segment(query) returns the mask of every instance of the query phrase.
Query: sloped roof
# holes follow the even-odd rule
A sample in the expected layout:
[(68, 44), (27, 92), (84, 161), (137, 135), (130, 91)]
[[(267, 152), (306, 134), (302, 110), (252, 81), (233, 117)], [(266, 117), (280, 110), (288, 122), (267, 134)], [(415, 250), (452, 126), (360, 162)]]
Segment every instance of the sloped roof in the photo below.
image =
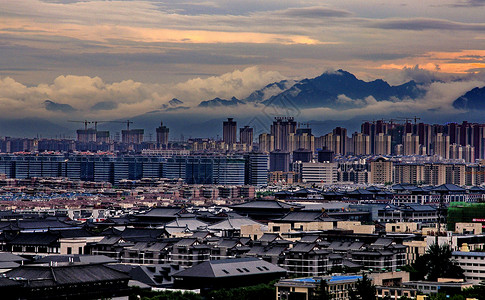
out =
[(191, 230), (196, 230), (200, 227), (205, 227), (209, 224), (204, 222), (203, 222), (195, 218), (176, 218), (176, 219), (166, 224), (165, 225), (165, 226), (170, 227), (186, 227)]
[(328, 247), (328, 249), (332, 249), (335, 251), (340, 251), (357, 250), (361, 249), (364, 245), (364, 243), (362, 242), (345, 242), (333, 241)]
[(236, 209), (241, 208), (262, 209), (282, 209), (301, 208), (301, 206), (296, 204), (292, 204), (280, 201), (272, 200), (253, 200), (255, 201), (251, 201), (231, 206), (231, 208)]
[[(297, 242), (290, 251), (291, 252), (295, 252), (308, 253), (312, 251), (315, 251), (319, 250), (319, 245), (316, 243), (309, 243)], [(324, 250), (323, 252), (328, 252)]]
[(163, 229), (162, 229), (142, 228), (144, 229), (138, 228), (126, 228), (120, 235), (124, 238), (132, 238), (143, 237), (158, 238), (164, 235), (167, 232)]
[(21, 278), (25, 280), (29, 280), (28, 284), (32, 286), (52, 286), (74, 284), (80, 284), (92, 282), (115, 280), (128, 280), (129, 276), (126, 274), (107, 267), (101, 264), (70, 264), (66, 265), (51, 266), (37, 265), (25, 265), (9, 271), (5, 273), (7, 278)]
[(17, 255), (7, 252), (0, 252), (0, 262), (15, 262), (26, 261), (27, 259)]
[(72, 254), (70, 255), (52, 255), (46, 256), (35, 261), (35, 263), (65, 262), (84, 263), (88, 264), (97, 263), (113, 263), (117, 261), (112, 258), (108, 257), (104, 255), (84, 255)]
[(275, 233), (265, 233), (256, 241), (261, 242), (272, 242), (279, 238), (280, 238), (279, 234)]
[(217, 223), (209, 226), (208, 228), (211, 230), (231, 230), (233, 229), (240, 230), (242, 225), (248, 225), (261, 224), (251, 219), (246, 217), (242, 217), (234, 218), (229, 217), (224, 220)]
[(368, 191), (364, 189), (357, 189), (349, 192), (347, 192), (347, 195), (373, 195), (373, 193)]
[(11, 244), (24, 245), (50, 245), (57, 242), (59, 238), (60, 237), (56, 234), (49, 232), (39, 232), (35, 233), (20, 233), (16, 236), (10, 241)]
[(291, 211), (281, 218), (275, 220), (285, 222), (306, 222), (319, 221), (323, 214), (323, 212), (322, 211), (318, 212), (319, 211)]
[(182, 208), (172, 207), (157, 207), (155, 208), (154, 208), (149, 211), (142, 214), (137, 214), (136, 217), (144, 217), (163, 218), (174, 218), (184, 210)]
[(105, 236), (103, 239), (96, 243), (98, 245), (113, 245), (119, 242), (122, 238), (119, 236)]
[(198, 240), (195, 238), (183, 238), (178, 241), (178, 242), (173, 245), (176, 246), (190, 246), (194, 244)]
[(466, 191), (465, 189), (456, 185), (452, 184), (442, 184), (442, 185), (435, 187), (432, 190), (435, 192), (458, 192), (462, 193)]
[(250, 275), (256, 275), (280, 273), (285, 274), (286, 270), (263, 260), (256, 258), (239, 258), (237, 259), (229, 259), (206, 261), (190, 268), (174, 274), (174, 277), (182, 277), (213, 278), (236, 277), (242, 277)]

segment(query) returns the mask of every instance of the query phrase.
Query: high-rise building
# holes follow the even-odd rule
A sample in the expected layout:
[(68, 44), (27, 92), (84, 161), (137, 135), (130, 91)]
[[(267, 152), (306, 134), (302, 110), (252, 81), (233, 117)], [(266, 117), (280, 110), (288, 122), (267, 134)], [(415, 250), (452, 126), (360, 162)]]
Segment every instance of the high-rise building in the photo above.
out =
[(339, 152), (335, 151), (335, 153), (341, 154), (345, 155), (347, 152), (347, 129), (342, 127), (336, 127), (333, 131), (334, 136), (336, 136), (340, 137), (340, 144), (337, 146), (339, 150)]
[(254, 152), (250, 152), (245, 156), (246, 162), (246, 176), (245, 183), (250, 185), (259, 186), (266, 185), (268, 181), (268, 167), (269, 158), (268, 154), (264, 153)]
[(271, 135), (267, 133), (263, 133), (259, 135), (259, 152), (263, 152), (268, 153), (274, 150), (274, 137)]
[(370, 169), (369, 184), (384, 184), (388, 183), (393, 182), (393, 162), (386, 159), (382, 157), (370, 162)]
[(376, 155), (390, 155), (391, 153), (391, 137), (390, 135), (386, 135), (383, 133), (377, 133), (374, 140), (375, 140), (374, 153)]
[(410, 133), (406, 133), (403, 137), (403, 142), (402, 140), (404, 155), (418, 155), (420, 151), (419, 142), (419, 137)]
[(109, 143), (110, 141), (110, 135), (109, 131), (97, 131), (96, 134), (96, 142), (99, 143)]
[(446, 135), (442, 135), (444, 134), (440, 132), (435, 134), (432, 141), (433, 149), (432, 153), (445, 159), (449, 159), (450, 157), (450, 136)]
[(161, 122), (160, 125), (160, 127), (156, 128), (156, 132), (157, 144), (160, 149), (168, 149), (169, 133), (169, 128), (163, 125), (163, 122)]
[(249, 152), (252, 148), (253, 144), (253, 128), (252, 128), (248, 126), (244, 126), (243, 128), (240, 128), (240, 143), (242, 144), (246, 144)]
[(96, 142), (96, 130), (92, 128), (88, 128), (90, 129), (81, 129), (76, 131), (77, 135), (77, 141), (84, 143), (95, 142)]
[(303, 182), (312, 183), (333, 184), (337, 182), (337, 163), (327, 163), (311, 162), (306, 163), (301, 163), (300, 171), (301, 173), (301, 178)]
[(395, 167), (394, 178), (394, 182), (398, 184), (419, 184), (424, 182), (424, 175), (425, 171), (424, 169), (424, 165), (420, 164), (396, 164)]
[(279, 150), (275, 150), (270, 153), (270, 169), (269, 167), (270, 172), (277, 171), (288, 172), (290, 167), (290, 153), (288, 152), (283, 151)]
[(275, 117), (275, 120), (271, 126), (271, 134), (274, 138), (274, 150), (290, 151), (292, 146), (289, 142), (289, 138), (290, 134), (296, 134), (297, 124), (292, 117)]
[(245, 159), (241, 156), (213, 156), (209, 155), (205, 156), (201, 155), (190, 155), (192, 156), (175, 157), (169, 158), (163, 165), (163, 177), (170, 178), (180, 178), (189, 184), (210, 184), (233, 185), (244, 185), (245, 181)]
[(143, 142), (144, 138), (144, 129), (132, 129), (128, 130), (122, 130), (122, 142), (128, 144), (139, 144)]
[(319, 151), (318, 152), (318, 162), (322, 162), (320, 163), (327, 162), (333, 162), (334, 152), (330, 150), (321, 150)]
[(311, 150), (303, 149), (300, 149), (293, 151), (293, 162), (301, 161), (302, 162), (310, 162), (313, 158), (313, 153)]
[(321, 144), (316, 147), (320, 146), (322, 148), (324, 148), (334, 152), (336, 154), (343, 154), (342, 149), (341, 136), (333, 133), (329, 133), (320, 138), (322, 138), (322, 140)]
[(370, 140), (370, 136), (366, 134), (360, 133), (355, 132), (352, 136), (352, 151), (354, 155), (367, 155), (371, 154)]
[(231, 149), (232, 145), (237, 143), (237, 122), (233, 121), (233, 118), (228, 118), (228, 120), (223, 122), (223, 140), (226, 145)]

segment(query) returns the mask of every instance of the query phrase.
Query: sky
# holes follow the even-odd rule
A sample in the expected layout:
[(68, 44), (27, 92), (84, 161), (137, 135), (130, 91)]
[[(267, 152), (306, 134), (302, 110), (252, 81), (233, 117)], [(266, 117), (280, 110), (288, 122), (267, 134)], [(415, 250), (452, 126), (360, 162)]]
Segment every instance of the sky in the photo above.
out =
[[(284, 79), (295, 80), (314, 77), (328, 70), (345, 69), (364, 81), (382, 78), (392, 84), (401, 84), (409, 80), (427, 81), (439, 79), (441, 83), (429, 84), (427, 96), (418, 102), (409, 102), (396, 108), (407, 113), (415, 110), (415, 105), (428, 109), (447, 107), (450, 114), (452, 101), (472, 87), (485, 85), (485, 0), (385, 0), (282, 1), (278, 0), (215, 1), (158, 1), (24, 0), (20, 1), (0, 0), (0, 109), (3, 113), (0, 119), (40, 118), (60, 122), (69, 119), (122, 119), (166, 109), (171, 99), (176, 98), (184, 102), (184, 111), (165, 111), (174, 120), (178, 114), (184, 118), (190, 115), (189, 110), (198, 116), (219, 117), (232, 111), (192, 110), (199, 102), (217, 97), (228, 99), (234, 96), (241, 99), (267, 84)], [(320, 110), (302, 111), (302, 117), (314, 119), (331, 117), (344, 119), (395, 108), (390, 102), (378, 107), (370, 100), (367, 107), (345, 111)], [(239, 109), (245, 115), (255, 114), (253, 106)]]

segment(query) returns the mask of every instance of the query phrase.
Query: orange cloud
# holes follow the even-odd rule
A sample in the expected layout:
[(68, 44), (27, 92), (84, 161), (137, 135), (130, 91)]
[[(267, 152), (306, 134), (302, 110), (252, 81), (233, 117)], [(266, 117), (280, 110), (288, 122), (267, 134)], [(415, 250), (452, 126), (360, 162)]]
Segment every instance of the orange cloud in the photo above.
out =
[(473, 70), (485, 68), (485, 63), (478, 62), (481, 60), (483, 61), (485, 57), (485, 50), (463, 50), (458, 52), (428, 52), (424, 56), (416, 58), (411, 62), (407, 61), (402, 63), (382, 64), (376, 69), (387, 69), (385, 70), (395, 69), (412, 68), (417, 65), (422, 69), (447, 73), (468, 73), (473, 71)]
[(19, 19), (4, 19), (0, 21), (0, 33), (27, 36), (31, 35), (58, 36), (99, 42), (109, 44), (108, 41), (113, 39), (130, 41), (135, 42), (152, 42), (161, 43), (165, 42), (176, 43), (250, 43), (261, 44), (265, 43), (286, 44), (308, 44), (312, 45), (325, 43), (307, 36), (251, 32), (233, 32), (198, 30), (187, 30), (156, 28), (148, 28), (134, 27), (119, 25), (98, 25), (94, 26), (73, 24), (54, 24), (40, 23), (34, 24), (30, 21)]

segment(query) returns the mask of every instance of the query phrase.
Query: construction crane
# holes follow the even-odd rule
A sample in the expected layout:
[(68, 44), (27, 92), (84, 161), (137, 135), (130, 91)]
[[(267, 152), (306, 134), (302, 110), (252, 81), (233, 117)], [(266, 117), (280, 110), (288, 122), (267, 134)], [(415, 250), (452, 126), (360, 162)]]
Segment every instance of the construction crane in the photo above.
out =
[(126, 121), (108, 121), (106, 122), (117, 123), (123, 123), (127, 125), (127, 131), (131, 130), (130, 129), (130, 124), (133, 124), (133, 121), (128, 120)]
[(93, 121), (90, 123), (94, 123), (94, 127), (97, 132), (97, 124), (99, 123), (103, 123), (108, 122), (110, 121)]
[(406, 121), (406, 123), (410, 123), (410, 121), (414, 120), (414, 124), (416, 125), (417, 124), (417, 120), (418, 120), (422, 119), (416, 116), (412, 117), (398, 117), (401, 119)]
[(83, 121), (72, 120), (68, 120), (68, 122), (80, 123), (84, 123), (84, 130), (88, 130), (87, 129), (88, 124), (94, 123), (93, 122), (85, 120)]

